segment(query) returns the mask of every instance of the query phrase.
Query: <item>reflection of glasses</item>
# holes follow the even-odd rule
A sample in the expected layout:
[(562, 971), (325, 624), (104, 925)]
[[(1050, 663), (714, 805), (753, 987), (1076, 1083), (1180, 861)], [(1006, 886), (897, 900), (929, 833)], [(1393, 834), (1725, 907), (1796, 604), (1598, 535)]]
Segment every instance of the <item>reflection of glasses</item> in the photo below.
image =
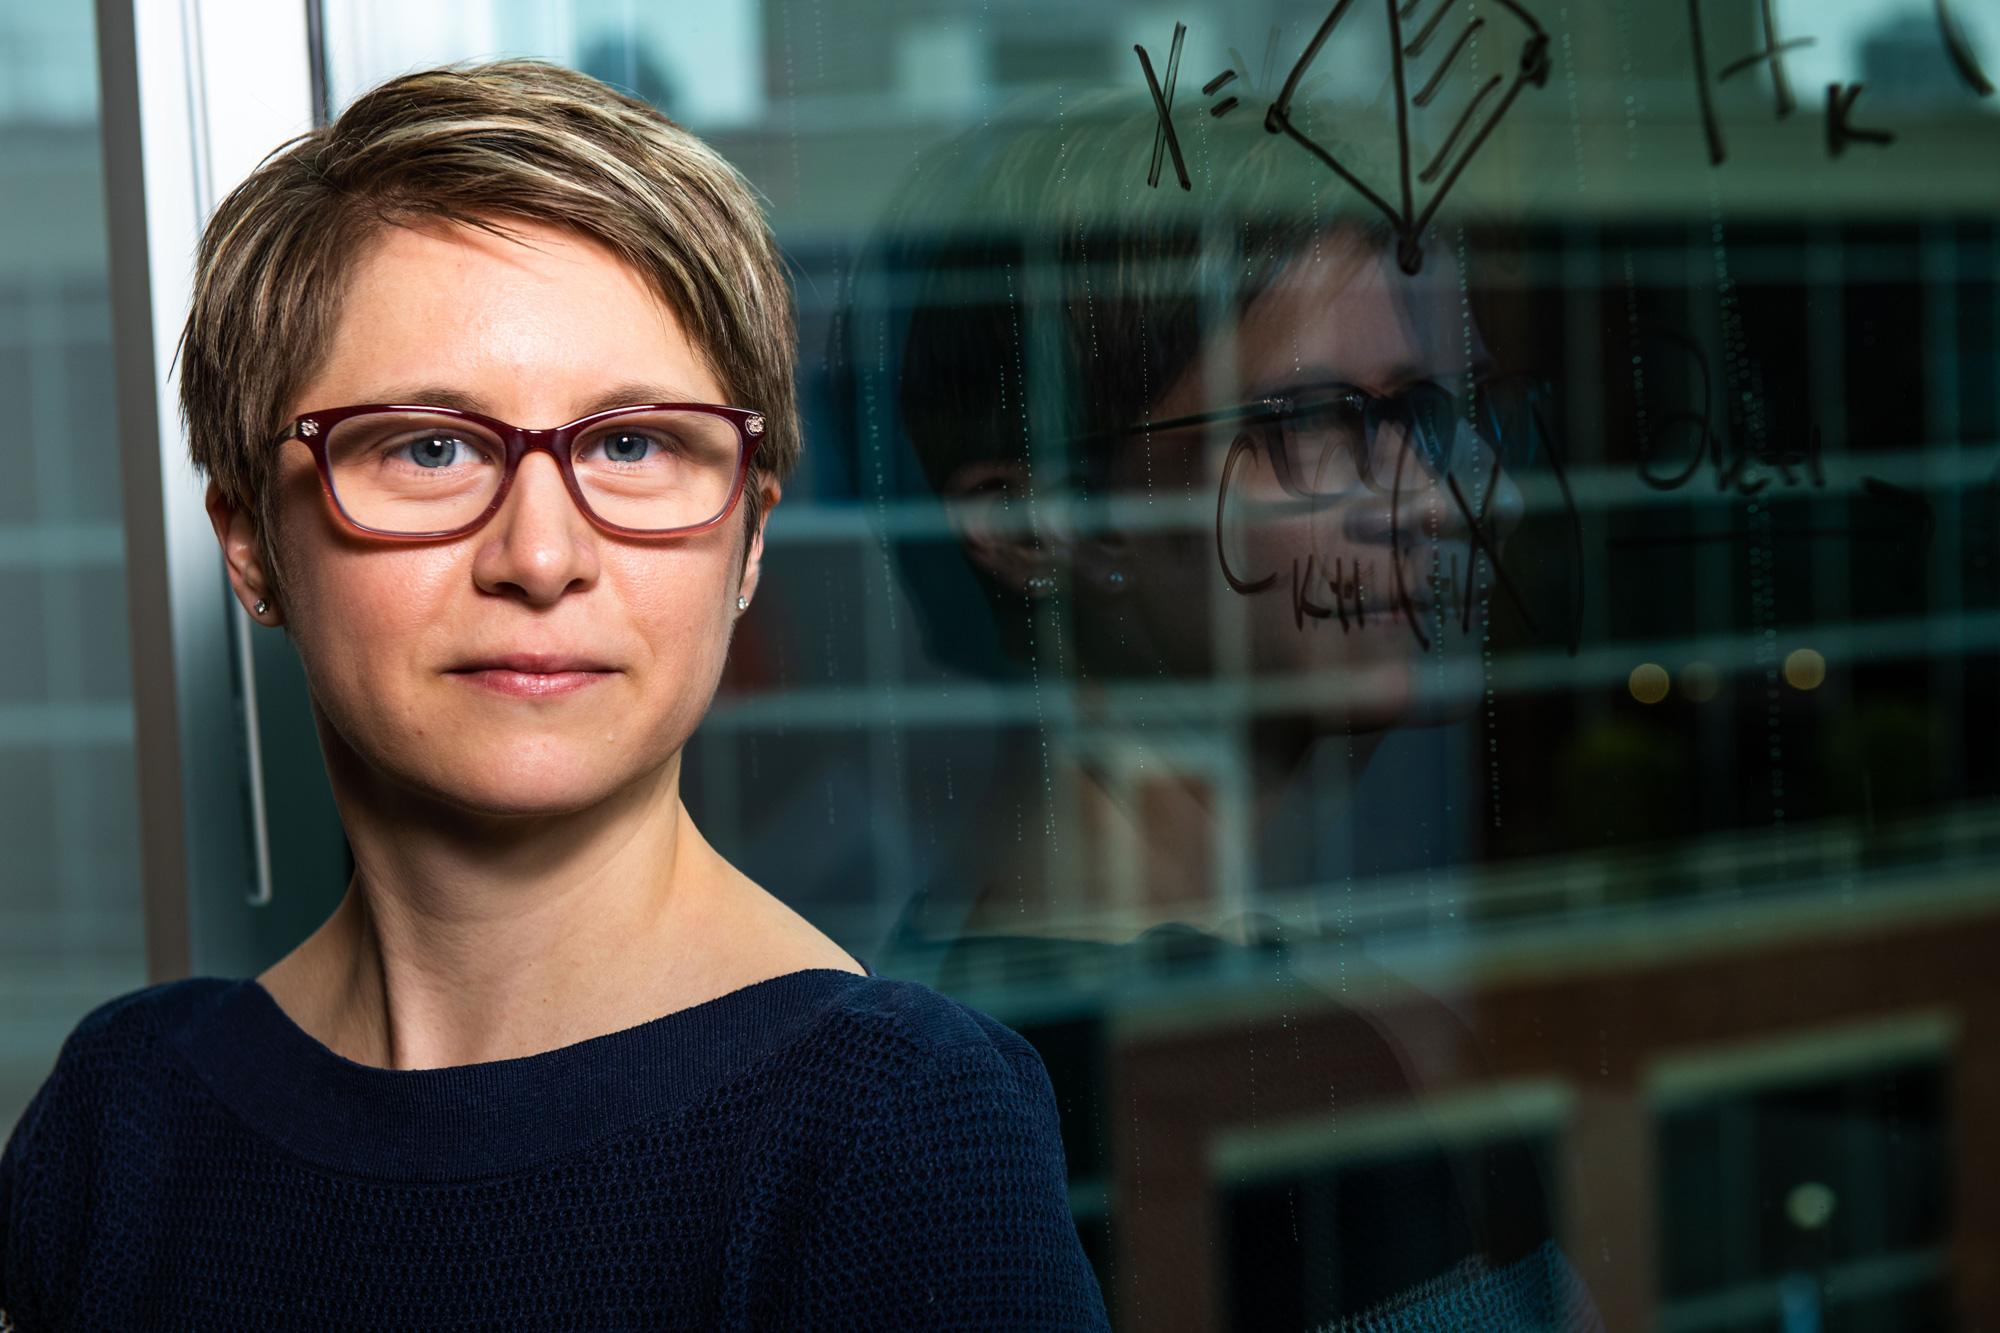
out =
[(761, 412), (735, 407), (680, 403), (622, 407), (551, 429), (527, 430), (470, 412), (427, 406), (369, 405), (333, 409), (302, 415), (277, 438), (299, 440), (310, 449), (335, 509), (353, 527), (376, 536), (428, 539), (460, 537), (482, 526), (501, 507), (525, 455), (539, 449), (552, 456), (577, 507), (599, 527), (624, 536), (682, 535), (712, 527), (729, 515), (741, 493), (754, 447), (766, 428)]
[(1525, 376), (1504, 376), (1478, 382), (1474, 387), (1470, 414), (1459, 396), (1427, 380), (1386, 396), (1342, 383), (1306, 386), (1240, 406), (1131, 426), (1124, 434), (1141, 434), (1226, 422), (1261, 428), (1254, 438), (1263, 444), (1279, 486), (1295, 498), (1310, 499), (1342, 495), (1358, 486), (1386, 490), (1404, 449), (1431, 478), (1443, 476), (1453, 468), (1460, 423), (1465, 423), (1496, 452), (1501, 467), (1520, 470), (1535, 461), (1540, 384)]

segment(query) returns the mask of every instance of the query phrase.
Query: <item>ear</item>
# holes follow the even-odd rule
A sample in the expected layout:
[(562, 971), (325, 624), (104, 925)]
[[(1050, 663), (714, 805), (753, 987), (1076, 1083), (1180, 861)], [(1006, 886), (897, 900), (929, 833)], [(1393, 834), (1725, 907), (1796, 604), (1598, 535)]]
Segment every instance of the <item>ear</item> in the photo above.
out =
[(970, 560), (1008, 590), (1030, 596), (1045, 595), (1056, 587), (1056, 572), (1067, 563), (1066, 543), (1056, 532), (1037, 532), (1030, 524), (1027, 500), (1030, 492), (1025, 466), (1009, 460), (989, 460), (963, 465), (950, 476), (943, 489), (943, 497), (948, 503), (950, 520)]
[(749, 535), (739, 587), (738, 596), (746, 601), (753, 599), (761, 576), (761, 559), (764, 548), (764, 531), (771, 514), (782, 498), (782, 487), (775, 478), (765, 477), (758, 482), (761, 507), (756, 527)]
[(206, 508), (227, 566), (231, 586), (240, 602), (255, 622), (267, 626), (281, 625), (284, 618), (265, 564), (256, 522), (249, 512), (232, 503), (217, 483), (211, 481), (206, 492)]

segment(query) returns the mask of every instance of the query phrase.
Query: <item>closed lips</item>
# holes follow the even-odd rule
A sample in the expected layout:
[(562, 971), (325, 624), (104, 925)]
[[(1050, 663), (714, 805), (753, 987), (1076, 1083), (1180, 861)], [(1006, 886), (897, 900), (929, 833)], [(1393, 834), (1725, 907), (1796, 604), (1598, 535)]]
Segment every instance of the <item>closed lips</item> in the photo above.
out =
[(519, 697), (543, 697), (570, 693), (607, 679), (616, 669), (594, 660), (570, 656), (527, 654), (510, 654), (472, 661), (446, 672), (496, 692)]

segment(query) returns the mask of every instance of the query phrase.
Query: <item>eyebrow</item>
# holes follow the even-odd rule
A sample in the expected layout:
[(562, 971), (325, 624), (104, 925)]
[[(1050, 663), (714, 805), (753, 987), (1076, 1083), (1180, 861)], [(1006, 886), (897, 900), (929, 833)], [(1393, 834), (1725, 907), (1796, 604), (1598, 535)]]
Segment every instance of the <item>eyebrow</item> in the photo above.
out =
[[(1250, 392), (1253, 400), (1276, 396), (1298, 388), (1342, 384), (1359, 388), (1370, 387), (1353, 375), (1338, 373), (1329, 365), (1322, 363), (1302, 366), (1269, 378)], [(1385, 373), (1370, 378), (1374, 384), (1401, 386), (1434, 377), (1432, 370), (1414, 362), (1403, 362), (1390, 367)]]
[[(420, 385), (390, 390), (380, 401), (395, 405), (440, 407), (490, 417), (495, 416), (486, 400), (479, 395), (443, 385)], [(614, 387), (587, 401), (572, 421), (620, 407), (662, 403), (693, 402), (698, 400), (683, 390), (656, 384), (630, 383)]]
[[(1352, 377), (1334, 373), (1329, 366), (1306, 366), (1281, 377), (1273, 377), (1265, 386), (1252, 391), (1249, 398), (1254, 401), (1282, 395), (1298, 388), (1345, 384), (1360, 388), (1368, 387)], [(1394, 390), (1425, 380), (1448, 384), (1457, 375), (1441, 374), (1436, 367), (1413, 361), (1396, 364), (1376, 378), (1378, 383)], [(1483, 355), (1474, 360), (1470, 370), (1475, 381), (1490, 376), (1496, 368), (1491, 356)]]

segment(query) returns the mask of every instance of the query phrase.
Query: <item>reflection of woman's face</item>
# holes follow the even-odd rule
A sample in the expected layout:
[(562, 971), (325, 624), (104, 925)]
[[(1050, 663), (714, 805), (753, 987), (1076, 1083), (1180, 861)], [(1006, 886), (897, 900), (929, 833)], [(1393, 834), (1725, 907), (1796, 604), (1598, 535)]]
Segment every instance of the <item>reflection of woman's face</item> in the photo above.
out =
[[(1498, 539), (1519, 519), (1519, 492), (1494, 470), (1495, 454), (1446, 410), (1430, 417), (1441, 429), (1411, 431), (1410, 408), (1443, 401), (1438, 388), (1463, 396), (1484, 355), (1453, 271), (1404, 277), (1389, 258), (1329, 237), (1292, 258), (1279, 280), (1151, 406), (1151, 421), (1172, 420), (1269, 398), (1308, 408), (1285, 425), (1237, 419), (1135, 436), (1112, 470), (1116, 490), (1222, 501), (1217, 532), (1131, 533), (1126, 539), (1125, 619), (1169, 670), (1311, 677), (1319, 696), (1308, 710), (1332, 726), (1372, 729), (1409, 721), (1413, 676), (1421, 664), (1478, 644), (1493, 576), (1488, 559), (1475, 556), (1468, 515)], [(1432, 457), (1448, 454), (1447, 472), (1425, 463), (1427, 439)]]

